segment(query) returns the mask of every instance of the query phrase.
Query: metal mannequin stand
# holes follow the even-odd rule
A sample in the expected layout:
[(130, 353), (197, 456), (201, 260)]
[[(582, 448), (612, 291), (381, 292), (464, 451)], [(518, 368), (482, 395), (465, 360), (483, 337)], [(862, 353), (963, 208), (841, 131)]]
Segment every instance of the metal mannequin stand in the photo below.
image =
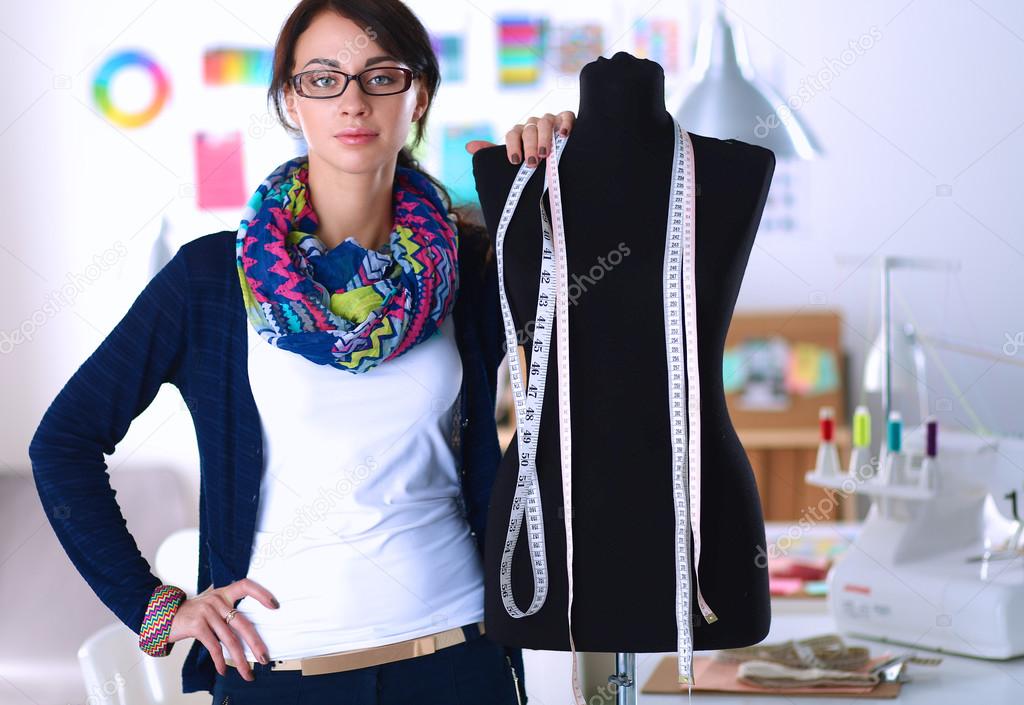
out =
[(617, 694), (616, 705), (637, 705), (636, 661), (634, 653), (616, 652), (616, 673), (608, 677), (609, 682), (617, 686), (616, 692)]

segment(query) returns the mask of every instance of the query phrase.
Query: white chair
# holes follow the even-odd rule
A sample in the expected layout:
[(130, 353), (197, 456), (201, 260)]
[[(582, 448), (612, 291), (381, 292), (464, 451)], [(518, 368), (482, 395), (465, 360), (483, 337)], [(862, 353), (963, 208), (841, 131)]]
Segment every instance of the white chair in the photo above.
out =
[(154, 571), (164, 583), (180, 587), (190, 597), (194, 597), (197, 590), (197, 582), (199, 547), (199, 532), (197, 528), (184, 528), (176, 531), (165, 538), (160, 545), (156, 553), (154, 563)]
[(139, 649), (137, 635), (120, 622), (115, 622), (92, 635), (82, 644), (77, 654), (86, 688), (86, 705), (186, 705), (209, 704), (211, 696), (206, 692), (181, 694), (181, 669), (192, 643), (190, 639), (176, 642), (170, 654), (164, 657), (150, 657)]

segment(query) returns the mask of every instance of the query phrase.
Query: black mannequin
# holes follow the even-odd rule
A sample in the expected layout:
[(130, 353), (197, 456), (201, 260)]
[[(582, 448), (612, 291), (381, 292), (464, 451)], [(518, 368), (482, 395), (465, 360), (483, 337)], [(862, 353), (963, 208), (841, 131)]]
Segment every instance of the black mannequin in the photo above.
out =
[[(570, 288), (570, 309), (574, 567), (573, 634), (576, 650), (602, 652), (661, 652), (676, 651), (674, 521), (663, 310), (663, 261), (674, 142), (672, 117), (665, 109), (663, 67), (619, 51), (611, 60), (601, 57), (582, 68), (580, 110), (559, 162)], [(763, 517), (753, 473), (727, 413), (721, 372), (724, 341), (776, 162), (772, 151), (741, 142), (691, 135), (695, 155), (697, 296), (702, 442), (701, 592), (719, 619), (707, 625), (693, 600), (694, 648), (700, 650), (746, 646), (761, 641), (769, 631), (770, 611)], [(532, 616), (514, 619), (506, 613), (498, 590), (499, 563), (518, 471), (515, 438), (503, 458), (492, 494), (485, 547), (486, 634), (502, 644), (537, 649), (568, 651), (566, 561), (558, 437), (556, 342), (553, 335), (537, 456), (550, 585), (545, 605)], [(538, 205), (546, 167), (543, 159), (525, 189), (504, 241), (504, 274), (516, 331), (525, 331), (527, 365), (538, 290), (542, 236)], [(518, 166), (509, 163), (503, 145), (477, 151), (473, 159), (475, 181), (487, 227), (493, 236)], [(513, 593), (521, 610), (530, 605), (534, 583), (523, 529), (513, 559)]]

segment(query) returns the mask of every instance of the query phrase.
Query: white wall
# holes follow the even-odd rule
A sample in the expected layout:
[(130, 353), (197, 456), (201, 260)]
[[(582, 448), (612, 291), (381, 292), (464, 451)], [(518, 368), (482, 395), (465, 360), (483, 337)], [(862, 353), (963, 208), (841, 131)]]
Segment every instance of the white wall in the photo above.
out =
[[(1004, 359), (1003, 344), (1024, 328), (1019, 302), (1024, 291), (1020, 276), (1024, 247), (1016, 168), (1024, 152), (1024, 110), (1016, 68), (1024, 58), (1024, 4), (1007, 1), (917, 0), (913, 2), (728, 2), (746, 28), (755, 64), (785, 97), (797, 93), (803, 81), (840, 56), (848, 43), (877, 28), (880, 38), (847, 68), (837, 71), (829, 89), (818, 93), (800, 111), (828, 150), (823, 159), (800, 167), (804, 207), (800, 231), (790, 235), (764, 234), (758, 238), (737, 305), (744, 308), (816, 306), (818, 301), (841, 310), (845, 319), (844, 344), (852, 355), (852, 372), (859, 373), (865, 348), (877, 333), (878, 277), (869, 256), (914, 255), (948, 258), (960, 262), (959, 273), (899, 273), (893, 287), (907, 302), (922, 332), (966, 342)], [(1024, 380), (1019, 367), (940, 351), (939, 356), (964, 394), (962, 400), (932, 365), (927, 380), (935, 398), (949, 399), (952, 411), (940, 413), (940, 423), (969, 422), (965, 400), (991, 429), (1020, 433), (1024, 428), (1017, 406)], [(837, 258), (852, 259), (856, 264), (837, 264)], [(1024, 361), (1024, 347), (1014, 359)]]

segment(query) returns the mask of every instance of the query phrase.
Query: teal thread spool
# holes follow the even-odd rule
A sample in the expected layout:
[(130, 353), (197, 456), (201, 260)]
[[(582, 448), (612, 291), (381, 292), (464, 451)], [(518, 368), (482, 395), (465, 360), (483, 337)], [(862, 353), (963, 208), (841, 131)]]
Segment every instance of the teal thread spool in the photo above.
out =
[(890, 452), (898, 453), (901, 451), (902, 431), (902, 421), (901, 416), (898, 411), (892, 411), (889, 416), (887, 427), (887, 445)]

